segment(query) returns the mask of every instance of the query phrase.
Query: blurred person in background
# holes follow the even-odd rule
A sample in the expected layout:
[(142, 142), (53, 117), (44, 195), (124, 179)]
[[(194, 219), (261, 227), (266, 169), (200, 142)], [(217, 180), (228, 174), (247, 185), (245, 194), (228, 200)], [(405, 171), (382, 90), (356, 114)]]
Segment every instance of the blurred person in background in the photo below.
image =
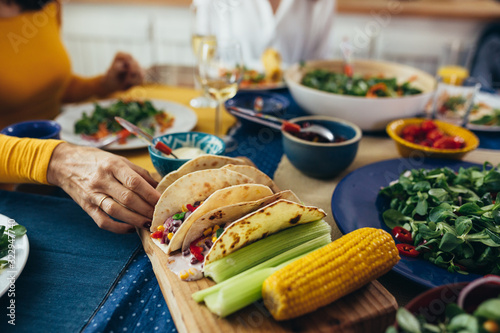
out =
[(0, 128), (20, 121), (36, 119), (51, 119), (58, 115), (62, 103), (78, 102), (93, 97), (104, 97), (116, 91), (124, 90), (143, 82), (143, 74), (139, 64), (127, 53), (117, 53), (111, 65), (105, 74), (89, 78), (80, 77), (72, 73), (70, 60), (60, 36), (61, 18), (61, 9), (59, 1), (43, 0), (0, 0), (0, 82)]
[[(118, 52), (106, 74), (91, 78), (83, 78), (72, 74), (70, 60), (60, 38), (60, 5), (57, 1), (35, 0), (0, 0), (0, 128), (16, 122), (33, 119), (50, 119), (59, 114), (61, 103), (81, 101), (91, 97), (103, 97), (113, 92), (127, 89), (142, 82), (143, 74), (137, 62), (128, 54)], [(117, 233), (134, 232), (136, 227), (149, 229), (155, 205), (161, 195), (153, 188), (158, 184), (147, 171), (133, 164), (126, 159), (95, 148), (77, 146), (58, 140), (45, 140), (11, 137), (0, 134), (0, 183), (32, 183), (56, 185), (63, 189), (86, 211), (99, 227)]]
[(332, 37), (332, 29), (335, 12), (335, 0), (255, 0), (251, 1), (237, 0), (194, 0), (193, 5), (198, 7), (196, 20), (200, 21), (199, 26), (204, 26), (203, 21), (209, 21), (217, 38), (225, 39), (229, 38), (237, 40), (241, 43), (244, 62), (248, 68), (261, 68), (260, 61), (261, 56), (267, 48), (272, 48), (278, 51), (285, 67), (306, 60), (331, 58), (333, 54)]

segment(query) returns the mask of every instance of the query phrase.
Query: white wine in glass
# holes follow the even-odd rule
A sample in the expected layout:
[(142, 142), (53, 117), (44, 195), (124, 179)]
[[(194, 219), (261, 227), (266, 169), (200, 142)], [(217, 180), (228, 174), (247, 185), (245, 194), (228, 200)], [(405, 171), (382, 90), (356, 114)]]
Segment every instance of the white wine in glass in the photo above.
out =
[(215, 134), (220, 137), (226, 142), (226, 146), (230, 147), (235, 142), (229, 137), (225, 136), (222, 132), (222, 105), (228, 99), (236, 95), (238, 89), (238, 85), (242, 78), (243, 74), (243, 66), (242, 55), (240, 46), (237, 42), (219, 41), (215, 44), (202, 41), (200, 45), (200, 51), (198, 59), (198, 73), (202, 84), (212, 98), (216, 101)]
[[(207, 6), (202, 6), (193, 3), (190, 7), (191, 17), (191, 45), (196, 62), (198, 62), (199, 48), (202, 41), (215, 44), (216, 42), (216, 38), (213, 32), (213, 28), (211, 20), (206, 19), (206, 14)], [(195, 108), (201, 108), (214, 107), (214, 101), (210, 99), (206, 90), (203, 90), (202, 95), (192, 99), (189, 104)], [(195, 72), (195, 83), (198, 88), (201, 84), (198, 74), (196, 76), (196, 69)]]

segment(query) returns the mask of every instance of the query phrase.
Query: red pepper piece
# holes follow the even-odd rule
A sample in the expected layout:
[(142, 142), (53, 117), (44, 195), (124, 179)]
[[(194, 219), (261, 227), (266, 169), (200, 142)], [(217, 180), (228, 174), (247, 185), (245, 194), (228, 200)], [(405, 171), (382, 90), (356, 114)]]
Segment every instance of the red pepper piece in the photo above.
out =
[(301, 129), (300, 125), (292, 123), (285, 121), (282, 125), (282, 130), (287, 132), (294, 133), (299, 133)]
[(398, 243), (400, 244), (396, 244), (396, 246), (400, 254), (409, 257), (418, 257), (420, 253), (420, 252), (415, 249), (415, 246), (408, 244)]
[(167, 155), (170, 155), (172, 153), (172, 149), (162, 142), (160, 141), (158, 141), (155, 145), (155, 149), (156, 149)]
[(410, 231), (409, 231), (404, 228), (398, 226), (392, 229), (392, 234), (396, 240), (397, 240), (403, 243), (409, 244), (413, 244), (413, 240)]
[(195, 207), (190, 204), (187, 204), (186, 207), (189, 211), (193, 212), (200, 206), (197, 206)]
[(344, 63), (343, 70), (345, 75), (349, 77), (352, 77), (353, 75), (353, 68), (352, 64), (348, 63), (346, 63), (345, 65)]
[(121, 144), (125, 144), (126, 142), (127, 137), (130, 136), (131, 133), (127, 130), (126, 129), (122, 129), (116, 134), (118, 138), (118, 142)]
[(200, 237), (192, 242), (191, 241), (190, 247), (190, 251), (193, 255), (199, 262), (203, 262), (204, 261), (204, 257), (202, 253), (203, 252), (203, 248), (199, 246), (195, 245), (204, 237)]
[(157, 231), (153, 233), (152, 233), (150, 237), (154, 239), (157, 239), (162, 238), (163, 234), (163, 231)]

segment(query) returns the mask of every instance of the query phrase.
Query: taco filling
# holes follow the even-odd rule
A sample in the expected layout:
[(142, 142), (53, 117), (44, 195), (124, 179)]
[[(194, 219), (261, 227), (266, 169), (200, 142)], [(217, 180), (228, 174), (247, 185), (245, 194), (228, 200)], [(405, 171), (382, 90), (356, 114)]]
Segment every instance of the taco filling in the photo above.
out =
[(164, 244), (168, 245), (173, 236), (178, 230), (181, 226), (183, 222), (187, 220), (187, 219), (202, 203), (201, 201), (197, 201), (192, 204), (187, 204), (182, 206), (182, 210), (167, 218), (163, 224), (157, 227), (157, 230), (151, 234), (151, 238), (159, 240), (160, 244)]

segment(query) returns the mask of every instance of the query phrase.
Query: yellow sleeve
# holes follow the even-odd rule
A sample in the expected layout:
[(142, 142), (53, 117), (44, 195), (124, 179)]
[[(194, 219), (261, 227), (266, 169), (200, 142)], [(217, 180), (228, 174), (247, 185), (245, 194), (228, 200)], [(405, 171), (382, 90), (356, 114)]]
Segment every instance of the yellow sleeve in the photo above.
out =
[(65, 141), (57, 140), (44, 140), (12, 137), (0, 134), (0, 182), (5, 183), (37, 183), (48, 184), (47, 179), (47, 170), (53, 152), (57, 145)]
[(81, 102), (92, 97), (103, 97), (107, 96), (110, 92), (106, 91), (103, 87), (101, 83), (104, 75), (94, 76), (96, 77), (84, 78), (73, 74), (62, 97), (62, 102), (65, 103)]

